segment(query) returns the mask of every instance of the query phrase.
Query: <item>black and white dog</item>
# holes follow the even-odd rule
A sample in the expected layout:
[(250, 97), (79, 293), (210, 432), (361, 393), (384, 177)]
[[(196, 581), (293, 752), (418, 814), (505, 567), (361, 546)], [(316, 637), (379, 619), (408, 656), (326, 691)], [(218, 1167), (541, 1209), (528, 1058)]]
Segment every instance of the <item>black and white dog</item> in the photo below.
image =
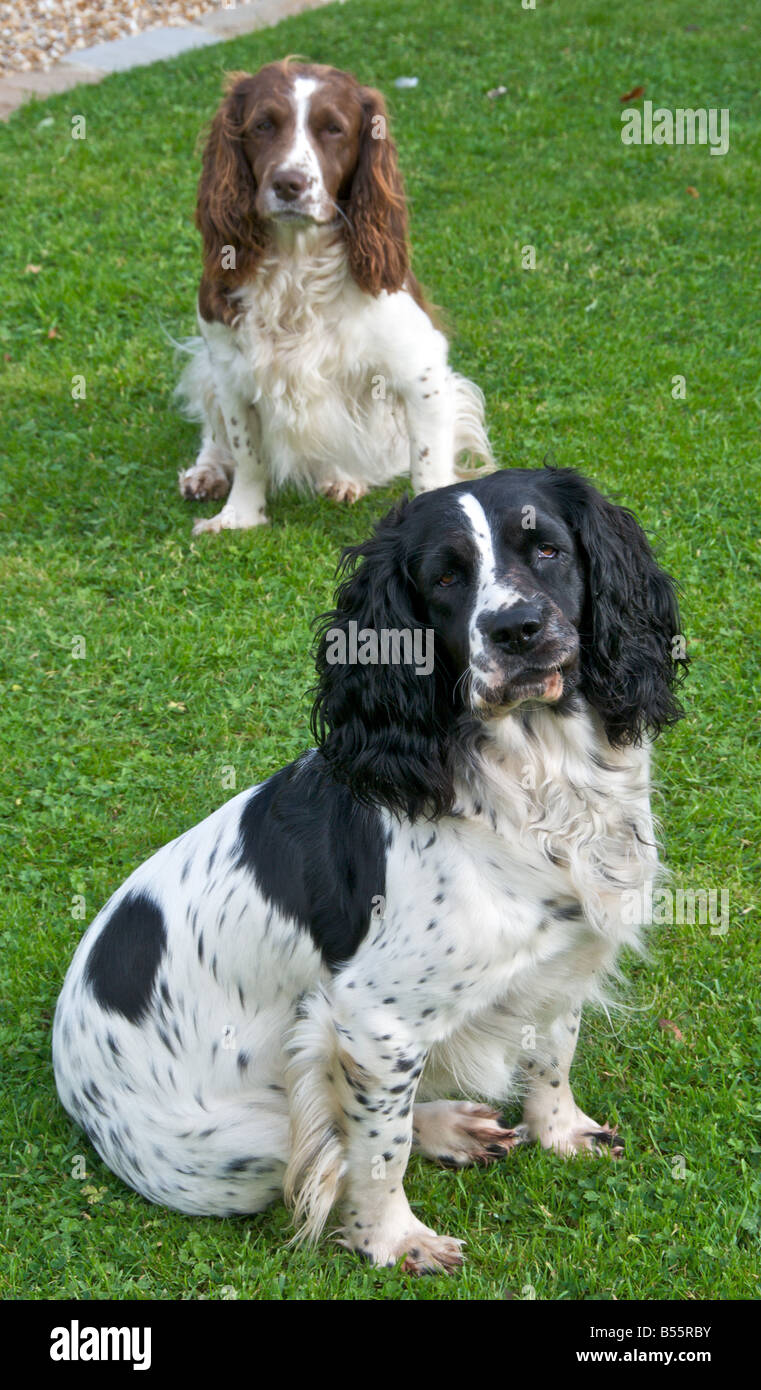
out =
[[(126, 881), (91, 925), (75, 955), (58, 1004), (54, 1033), (55, 1074), (61, 1099), (108, 1165), (148, 1199), (190, 1213), (232, 1214), (257, 1211), (285, 1192), (306, 1235), (317, 1237), (335, 1203), (342, 1205), (344, 1244), (380, 1265), (404, 1258), (410, 1271), (450, 1269), (461, 1262), (460, 1240), (436, 1234), (413, 1216), (402, 1184), (411, 1148), (447, 1163), (486, 1162), (527, 1138), (559, 1152), (621, 1152), (616, 1132), (586, 1117), (568, 1083), (583, 1002), (596, 998), (621, 946), (637, 944), (647, 890), (658, 866), (649, 799), (649, 740), (679, 716), (672, 644), (680, 629), (672, 582), (658, 567), (637, 521), (571, 470), (512, 470), (424, 494), (393, 509), (366, 543), (347, 551), (335, 611), (322, 620), (313, 726), (319, 746), (164, 847)], [(337, 638), (420, 631), (432, 632), (436, 659), (429, 675), (408, 661), (335, 661)], [(519, 1092), (525, 1096), (523, 1125), (509, 1131), (491, 1105)]]

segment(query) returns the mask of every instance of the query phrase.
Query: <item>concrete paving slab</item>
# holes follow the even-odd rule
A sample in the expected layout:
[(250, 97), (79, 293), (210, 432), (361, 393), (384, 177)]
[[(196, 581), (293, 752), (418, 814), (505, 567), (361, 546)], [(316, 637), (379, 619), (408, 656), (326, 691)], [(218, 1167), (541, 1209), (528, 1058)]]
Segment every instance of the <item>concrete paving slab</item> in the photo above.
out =
[(30, 97), (36, 97), (41, 100), (48, 96), (62, 92), (82, 83), (94, 84), (101, 81), (105, 73), (94, 68), (82, 69), (66, 63), (61, 63), (48, 70), (7, 75), (0, 82), (0, 119), (6, 119), (8, 115)]
[(160, 27), (141, 33), (82, 49), (71, 50), (67, 57), (67, 62), (78, 67), (93, 68), (109, 73), (123, 71), (173, 57), (194, 48), (219, 42), (221, 37), (196, 24), (180, 27)]
[(234, 5), (210, 12), (193, 25), (176, 27), (167, 26), (82, 49), (71, 50), (64, 61), (44, 71), (8, 75), (0, 78), (0, 120), (4, 120), (28, 98), (34, 96), (40, 99), (72, 88), (82, 83), (96, 84), (109, 74), (160, 61), (200, 46), (208, 46), (256, 30), (274, 26), (282, 19), (329, 4), (332, 0), (253, 0), (253, 3)]

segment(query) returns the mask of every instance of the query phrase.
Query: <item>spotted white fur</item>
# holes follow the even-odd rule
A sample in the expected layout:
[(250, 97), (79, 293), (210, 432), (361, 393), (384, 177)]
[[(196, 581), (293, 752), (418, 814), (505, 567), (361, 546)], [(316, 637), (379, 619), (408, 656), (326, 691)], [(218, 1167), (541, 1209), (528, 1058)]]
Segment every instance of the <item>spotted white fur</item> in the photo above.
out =
[[(475, 1093), (499, 1104), (528, 1087), (525, 1119), (531, 1136), (566, 1153), (590, 1145), (595, 1130), (573, 1103), (568, 1076), (580, 1005), (599, 994), (599, 981), (624, 942), (636, 946), (639, 931), (621, 913), (622, 894), (651, 880), (656, 860), (648, 802), (646, 749), (615, 756), (600, 770), (588, 758), (600, 738), (588, 714), (557, 721), (549, 711), (535, 711), (532, 737), (510, 717), (499, 721), (470, 780), (462, 784), (455, 816), (435, 825), (400, 824), (387, 817), (386, 907), (352, 959), (331, 978), (308, 935), (272, 907), (233, 860), (246, 791), (156, 854), (131, 876), (94, 922), (74, 957), (55, 1017), (55, 1069), (62, 1102), (82, 1121), (109, 1167), (152, 1200), (192, 1213), (256, 1211), (287, 1190), (310, 1237), (318, 1235), (336, 1201), (342, 1201), (350, 1244), (382, 1262), (421, 1247), (429, 1265), (438, 1248), (410, 1212), (401, 1182), (412, 1142), (413, 1098), (421, 1067), (419, 1097)], [(83, 977), (92, 942), (122, 896), (139, 887), (149, 888), (167, 922), (168, 945), (161, 972), (171, 1001), (140, 1028), (98, 1006)], [(556, 1053), (563, 1111), (554, 1117), (555, 1092), (541, 1082)], [(376, 1095), (378, 1113), (357, 1115), (357, 1079)], [(453, 1246), (439, 1248), (441, 1264), (452, 1264)], [(555, 1036), (559, 1028), (567, 1043), (561, 1054)], [(506, 1148), (516, 1136), (501, 1132)]]
[[(526, 1138), (565, 1154), (616, 1145), (615, 1133), (579, 1110), (568, 1081), (584, 1002), (604, 999), (604, 982), (623, 946), (638, 948), (641, 931), (630, 904), (645, 901), (657, 868), (655, 833), (649, 806), (649, 743), (612, 747), (595, 712), (580, 695), (561, 714), (537, 702), (483, 721), (480, 741), (455, 767), (453, 808), (433, 821), (373, 810), (378, 883), (370, 880), (361, 936), (335, 961), (266, 883), (273, 866), (286, 883), (298, 867), (299, 841), (267, 851), (265, 817), (252, 841), (247, 817), (264, 806), (273, 781), (239, 795), (154, 855), (121, 886), (82, 938), (55, 1010), (54, 1063), (59, 1095), (109, 1166), (148, 1199), (197, 1215), (258, 1211), (282, 1194), (292, 1203), (302, 1235), (316, 1239), (336, 1206), (342, 1211), (344, 1243), (379, 1264), (407, 1257), (410, 1270), (451, 1269), (461, 1260), (459, 1239), (438, 1235), (412, 1215), (402, 1183), (412, 1145), (442, 1162), (488, 1161)], [(94, 961), (117, 916), (136, 900), (151, 903), (164, 933), (140, 1010), (128, 1017), (94, 986)], [(478, 541), (480, 564), (470, 620), (494, 600), (499, 580), (487, 518), (467, 494), (462, 505)], [(317, 820), (316, 776), (336, 788), (315, 750), (292, 769), (308, 825)], [(331, 834), (349, 853), (363, 842), (355, 802)], [(523, 1096), (523, 1125), (512, 1131), (500, 1122), (497, 1106)], [(117, 993), (123, 972), (118, 958), (104, 969)], [(352, 872), (368, 874), (368, 855), (356, 851)], [(318, 885), (327, 871), (318, 857)]]

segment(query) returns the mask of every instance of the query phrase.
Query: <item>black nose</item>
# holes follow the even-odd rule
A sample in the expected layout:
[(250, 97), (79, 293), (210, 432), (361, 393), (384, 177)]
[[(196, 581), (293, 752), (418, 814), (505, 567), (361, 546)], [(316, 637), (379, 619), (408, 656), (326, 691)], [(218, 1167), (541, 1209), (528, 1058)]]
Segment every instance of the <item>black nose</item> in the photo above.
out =
[(304, 192), (309, 184), (305, 175), (294, 169), (287, 169), (279, 172), (273, 180), (272, 185), (274, 191), (281, 200), (287, 202), (292, 202), (298, 199)]
[(537, 635), (542, 632), (544, 625), (543, 615), (539, 607), (529, 602), (521, 602), (499, 611), (482, 615), (479, 625), (482, 631), (494, 644), (511, 652), (518, 652), (530, 647)]

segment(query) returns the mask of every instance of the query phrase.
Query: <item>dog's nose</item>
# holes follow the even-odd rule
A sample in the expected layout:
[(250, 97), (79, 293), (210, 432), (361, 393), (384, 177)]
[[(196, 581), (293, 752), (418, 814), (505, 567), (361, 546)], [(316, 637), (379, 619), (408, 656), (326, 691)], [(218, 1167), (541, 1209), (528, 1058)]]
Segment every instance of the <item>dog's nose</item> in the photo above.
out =
[(542, 612), (538, 606), (529, 602), (521, 602), (496, 612), (484, 615), (480, 624), (482, 630), (492, 643), (511, 652), (519, 652), (529, 647), (543, 628), (544, 624)]
[(274, 191), (281, 200), (287, 202), (292, 202), (298, 199), (305, 191), (308, 185), (307, 176), (294, 169), (286, 169), (279, 172), (273, 180), (272, 186)]

